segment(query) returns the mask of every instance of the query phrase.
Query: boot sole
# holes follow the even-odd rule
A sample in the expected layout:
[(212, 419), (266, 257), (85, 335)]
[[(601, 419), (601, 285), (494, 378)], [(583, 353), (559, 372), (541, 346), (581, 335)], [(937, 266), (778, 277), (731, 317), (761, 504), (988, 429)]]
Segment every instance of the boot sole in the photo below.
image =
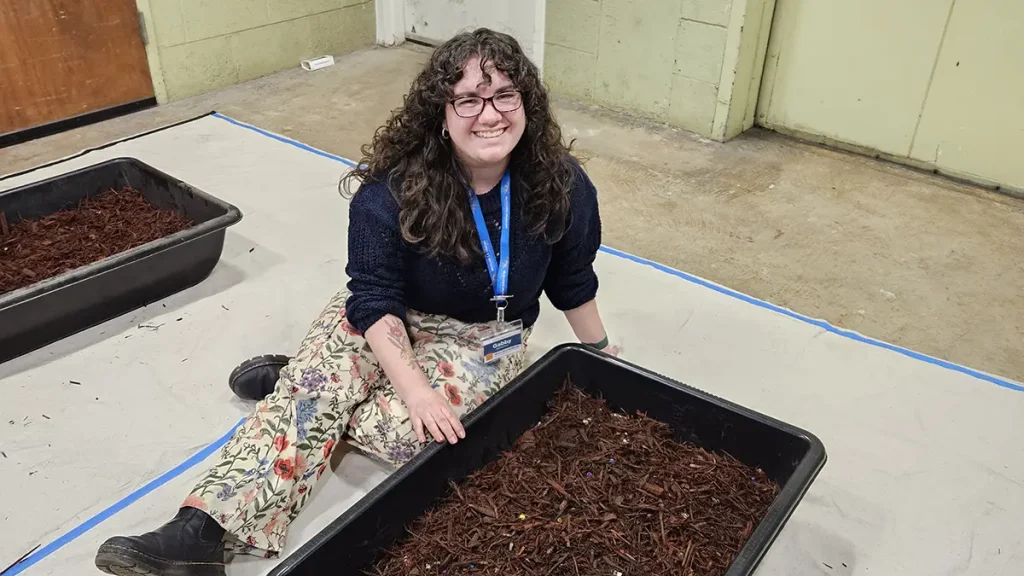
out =
[(96, 567), (102, 572), (116, 576), (226, 576), (224, 563), (179, 562), (169, 561), (151, 556), (123, 546), (104, 544), (98, 551), (95, 561)]
[(233, 393), (240, 398), (247, 400), (253, 400), (247, 396), (241, 394), (237, 388), (237, 380), (252, 370), (273, 366), (279, 366), (282, 370), (290, 361), (292, 357), (285, 355), (269, 355), (269, 354), (251, 358), (241, 363), (233, 369), (228, 378), (228, 384)]

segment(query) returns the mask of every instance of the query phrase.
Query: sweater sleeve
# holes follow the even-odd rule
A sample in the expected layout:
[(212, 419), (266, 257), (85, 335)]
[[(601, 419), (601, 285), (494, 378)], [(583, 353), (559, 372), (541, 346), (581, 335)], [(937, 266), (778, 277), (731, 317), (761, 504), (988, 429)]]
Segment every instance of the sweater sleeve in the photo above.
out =
[(404, 272), (403, 266), (405, 245), (399, 229), (397, 203), (383, 181), (366, 184), (354, 197), (350, 205), (348, 236), (348, 260), (346, 272), (350, 279), (347, 286), (351, 294), (346, 305), (346, 314), (349, 322), (360, 332), (364, 332), (379, 320), (389, 314), (405, 320), (406, 316)]
[(601, 225), (596, 188), (579, 164), (573, 161), (576, 175), (571, 194), (569, 225), (563, 237), (553, 246), (552, 257), (545, 279), (544, 290), (553, 306), (562, 311), (574, 309), (594, 299), (598, 289), (598, 280), (593, 264), (601, 244)]

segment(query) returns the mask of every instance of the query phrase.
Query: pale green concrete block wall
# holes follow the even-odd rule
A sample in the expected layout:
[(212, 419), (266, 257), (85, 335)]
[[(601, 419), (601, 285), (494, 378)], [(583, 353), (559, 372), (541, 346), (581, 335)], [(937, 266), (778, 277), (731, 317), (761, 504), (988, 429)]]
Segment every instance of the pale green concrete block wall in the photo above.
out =
[(175, 100), (248, 80), (298, 65), (302, 59), (328, 54), (338, 56), (373, 44), (375, 36), (375, 13), (373, 0), (147, 0), (152, 24), (150, 43), (157, 46), (159, 65), (153, 74), (163, 85), (163, 100)]
[(716, 85), (679, 75), (673, 75), (672, 101), (668, 121), (672, 124), (701, 135), (709, 136), (715, 118), (718, 89)]
[(672, 124), (705, 136), (711, 133), (716, 111), (718, 92), (727, 41), (727, 31), (733, 0), (547, 0), (544, 79), (555, 93)]
[(164, 48), (160, 47), (160, 61), (168, 102), (221, 87), (232, 85), (239, 81), (238, 68), (233, 56), (230, 40), (226, 35)]
[(1020, 153), (1024, 123), (1024, 3), (1019, 0), (988, 0), (981, 2), (946, 0), (859, 0), (855, 2), (780, 1), (774, 19), (757, 116), (761, 125), (804, 138), (946, 174), (1024, 196), (1024, 165)]
[(266, 0), (181, 0), (180, 8), (183, 14), (184, 25), (188, 40), (202, 40), (270, 24)]
[(678, 26), (679, 0), (601, 0), (601, 19), (594, 93), (595, 101), (603, 105), (631, 110), (657, 119), (666, 119), (671, 98), (675, 32)]
[(544, 72), (545, 81), (554, 92), (589, 102), (593, 98), (597, 59), (601, 6), (599, 0), (548, 0), (546, 18)]
[(582, 52), (556, 45), (546, 43), (545, 50), (544, 77), (550, 89), (556, 93), (565, 95), (583, 101), (591, 101), (593, 97), (594, 82), (596, 71), (597, 55), (593, 53)]
[(724, 27), (729, 23), (730, 14), (732, 3), (727, 1), (717, 0), (682, 0), (681, 4), (682, 8), (681, 17), (695, 22), (699, 22), (716, 25)]

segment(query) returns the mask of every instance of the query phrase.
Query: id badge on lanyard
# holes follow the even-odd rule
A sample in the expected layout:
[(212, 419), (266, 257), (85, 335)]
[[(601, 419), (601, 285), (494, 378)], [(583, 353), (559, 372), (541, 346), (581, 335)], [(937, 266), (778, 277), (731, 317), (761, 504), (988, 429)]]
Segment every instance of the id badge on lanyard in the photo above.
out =
[(479, 202), (473, 190), (469, 190), (469, 199), (484, 255), (494, 290), (494, 300), (496, 307), (496, 321), (494, 329), (485, 333), (482, 339), (483, 351), (483, 358), (486, 363), (492, 363), (504, 357), (520, 352), (523, 347), (523, 325), (521, 320), (509, 322), (505, 321), (505, 310), (512, 295), (507, 294), (510, 269), (510, 224), (511, 204), (510, 175), (507, 170), (502, 178), (500, 187), (502, 212), (500, 239), (500, 252), (496, 257)]

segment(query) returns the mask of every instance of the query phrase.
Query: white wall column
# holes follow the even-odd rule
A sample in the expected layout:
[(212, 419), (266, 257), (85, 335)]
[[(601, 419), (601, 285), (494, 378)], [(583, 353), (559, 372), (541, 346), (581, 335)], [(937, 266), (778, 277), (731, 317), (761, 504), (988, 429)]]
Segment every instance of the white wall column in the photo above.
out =
[(376, 43), (383, 46), (393, 46), (405, 42), (405, 0), (375, 0), (376, 22)]

